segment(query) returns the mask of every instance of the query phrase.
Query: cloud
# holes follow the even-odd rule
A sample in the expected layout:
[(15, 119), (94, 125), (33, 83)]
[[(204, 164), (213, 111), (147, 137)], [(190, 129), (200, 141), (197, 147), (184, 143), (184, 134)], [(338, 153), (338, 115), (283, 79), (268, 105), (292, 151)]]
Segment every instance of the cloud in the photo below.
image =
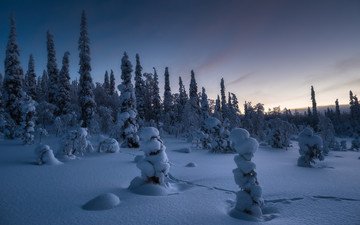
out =
[(326, 87), (320, 90), (321, 93), (332, 92), (330, 91), (338, 90), (340, 89), (349, 87), (350, 85), (355, 86), (359, 86), (360, 84), (360, 78), (356, 78), (345, 82), (333, 84)]
[(236, 79), (227, 83), (226, 85), (229, 86), (237, 84), (247, 79), (256, 73), (252, 72), (250, 72), (248, 73), (244, 75), (243, 75)]

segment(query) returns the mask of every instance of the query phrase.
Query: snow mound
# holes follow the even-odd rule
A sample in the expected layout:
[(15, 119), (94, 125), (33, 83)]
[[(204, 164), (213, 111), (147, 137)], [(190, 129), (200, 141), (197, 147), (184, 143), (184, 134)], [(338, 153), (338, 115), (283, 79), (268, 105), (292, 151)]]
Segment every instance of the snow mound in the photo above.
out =
[(138, 155), (134, 157), (134, 162), (136, 163), (144, 159), (144, 156), (142, 155)]
[(54, 155), (53, 150), (47, 145), (40, 144), (40, 145), (35, 148), (35, 154), (37, 158), (37, 163), (40, 165), (44, 164), (51, 165), (58, 165), (62, 164)]
[(87, 202), (82, 208), (85, 210), (95, 211), (100, 210), (104, 210), (111, 209), (119, 205), (120, 201), (119, 197), (112, 193), (107, 193), (98, 196), (95, 198)]
[(118, 142), (113, 138), (108, 138), (100, 142), (99, 148), (99, 152), (111, 153), (115, 153), (119, 151), (120, 149)]
[(191, 162), (186, 165), (184, 166), (187, 167), (196, 167), (197, 166), (196, 163)]
[(140, 177), (135, 177), (131, 182), (129, 188), (130, 191), (136, 194), (142, 195), (153, 196), (165, 196), (174, 193), (174, 191), (169, 183), (166, 184), (168, 185), (160, 185), (152, 183), (146, 182)]

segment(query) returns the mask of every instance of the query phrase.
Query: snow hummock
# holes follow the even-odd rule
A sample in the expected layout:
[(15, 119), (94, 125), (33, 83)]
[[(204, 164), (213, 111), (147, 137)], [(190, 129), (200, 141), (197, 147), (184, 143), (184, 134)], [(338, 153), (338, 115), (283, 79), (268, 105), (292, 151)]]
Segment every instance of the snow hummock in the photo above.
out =
[(83, 209), (93, 211), (100, 210), (104, 210), (111, 209), (115, 207), (120, 204), (120, 200), (118, 196), (112, 193), (107, 193), (98, 196), (88, 202), (82, 206)]
[(196, 167), (197, 166), (196, 163), (192, 162), (189, 163), (184, 166), (187, 167)]
[(35, 154), (37, 159), (37, 163), (40, 165), (44, 164), (51, 165), (58, 165), (62, 164), (54, 155), (53, 150), (47, 145), (39, 144), (35, 149)]

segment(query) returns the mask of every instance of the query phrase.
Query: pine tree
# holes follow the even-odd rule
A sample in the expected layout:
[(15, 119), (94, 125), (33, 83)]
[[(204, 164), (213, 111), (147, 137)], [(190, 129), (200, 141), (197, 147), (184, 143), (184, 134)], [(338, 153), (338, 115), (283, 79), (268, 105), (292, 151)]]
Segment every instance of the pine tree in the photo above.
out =
[(71, 111), (70, 107), (71, 107), (70, 89), (70, 85), (69, 64), (69, 57), (70, 53), (69, 52), (65, 52), (65, 53), (62, 60), (62, 67), (59, 74), (58, 81), (59, 81), (58, 86), (58, 91), (57, 104), (59, 108), (59, 115), (64, 115), (70, 112)]
[(37, 93), (36, 86), (37, 88), (36, 81), (36, 77), (34, 65), (34, 60), (33, 55), (30, 55), (29, 59), (28, 68), (26, 75), (26, 91), (29, 96), (34, 100), (37, 101)]
[(109, 94), (110, 92), (110, 83), (109, 78), (108, 71), (106, 71), (104, 76), (104, 80), (103, 87), (106, 93)]
[(161, 114), (161, 102), (159, 86), (158, 76), (157, 72), (155, 68), (153, 68), (154, 72), (153, 92), (153, 103), (152, 103), (154, 114), (154, 119), (157, 124), (160, 120)]
[(217, 98), (215, 102), (214, 113), (214, 117), (215, 117), (220, 120), (222, 119), (221, 112), (221, 104), (220, 97), (221, 96), (217, 95)]
[[(14, 17), (10, 17), (10, 32), (8, 41), (6, 49), (5, 62), (4, 60), (5, 75), (3, 84), (4, 94), (5, 107), (10, 116), (9, 120), (10, 119), (14, 121), (17, 126), (21, 124), (22, 118), (19, 102), (22, 96), (24, 79), (23, 72), (22, 67), (21, 69), (19, 58), (20, 58), (19, 49), (16, 38), (16, 27)], [(11, 133), (9, 136), (13, 136)], [(10, 123), (12, 121), (7, 121)]]
[(131, 82), (132, 74), (131, 76), (132, 69), (132, 65), (128, 58), (126, 51), (122, 59), (121, 69), (122, 71), (121, 75), (122, 83), (117, 87), (121, 93), (120, 98), (120, 112), (117, 123), (120, 128), (120, 135), (123, 140), (123, 147), (135, 148), (139, 147), (139, 138), (137, 134), (138, 125), (136, 119), (137, 115), (136, 106), (136, 99), (134, 90), (133, 86)]
[(25, 94), (24, 95), (21, 100), (21, 107), (23, 119), (22, 120), (22, 128), (23, 132), (21, 137), (23, 141), (24, 144), (32, 144), (34, 141), (35, 125), (34, 118), (36, 110), (35, 105), (35, 101), (29, 96)]
[(109, 91), (109, 95), (112, 96), (114, 95), (116, 91), (115, 88), (115, 78), (113, 70), (111, 70), (110, 75), (110, 82)]
[(80, 32), (80, 36), (78, 44), (79, 54), (80, 61), (79, 62), (80, 67), (79, 72), (80, 76), (79, 87), (79, 102), (81, 110), (81, 118), (83, 122), (82, 125), (84, 128), (89, 126), (95, 111), (96, 104), (94, 100), (93, 89), (94, 86), (92, 82), (90, 61), (91, 61), (90, 55), (90, 51), (89, 40), (87, 29), (87, 21), (86, 16), (84, 10), (81, 17)]
[(186, 92), (185, 87), (183, 84), (182, 79), (183, 78), (179, 77), (179, 94), (180, 104), (182, 108), (184, 108), (187, 101), (188, 101), (188, 97)]
[(194, 111), (194, 113), (199, 114), (200, 110), (199, 104), (198, 91), (197, 85), (194, 72), (192, 69), (191, 73), (191, 77), (189, 89), (189, 97), (190, 103)]
[(59, 73), (56, 60), (56, 54), (54, 40), (53, 36), (48, 30), (47, 35), (47, 72), (49, 80), (48, 88), (49, 94), (48, 92), (49, 95), (48, 100), (49, 98), (49, 103), (56, 105), (57, 101), (58, 87), (58, 73)]

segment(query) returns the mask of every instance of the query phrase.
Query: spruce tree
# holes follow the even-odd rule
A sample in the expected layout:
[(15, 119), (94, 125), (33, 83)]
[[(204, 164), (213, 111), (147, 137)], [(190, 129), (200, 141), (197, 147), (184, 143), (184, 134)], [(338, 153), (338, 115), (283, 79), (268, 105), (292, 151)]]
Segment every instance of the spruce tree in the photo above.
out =
[[(13, 120), (16, 125), (19, 126), (22, 120), (22, 116), (19, 104), (19, 102), (23, 94), (23, 86), (24, 80), (23, 71), (21, 67), (19, 59), (20, 57), (19, 52), (19, 48), (17, 43), (16, 34), (16, 27), (14, 17), (10, 17), (10, 32), (6, 48), (5, 61), (4, 60), (5, 75), (3, 84), (4, 94), (5, 107), (10, 116), (9, 119)], [(9, 137), (13, 136), (13, 134), (10, 134)], [(7, 121), (10, 123), (12, 121)]]
[(135, 77), (135, 87), (136, 105), (137, 109), (139, 118), (144, 119), (145, 119), (145, 97), (144, 95), (146, 90), (145, 89), (145, 84), (143, 79), (142, 70), (143, 69), (141, 65), (140, 60), (139, 54), (136, 54), (136, 58)]
[(108, 71), (106, 71), (104, 76), (104, 80), (103, 87), (107, 95), (108, 94), (110, 93), (110, 83), (109, 78)]
[(69, 57), (70, 53), (69, 52), (65, 52), (65, 53), (62, 60), (62, 67), (59, 74), (58, 81), (59, 79), (58, 87), (58, 91), (57, 104), (59, 108), (59, 115), (64, 115), (70, 112), (71, 111), (70, 106), (71, 106), (70, 91), (70, 85), (69, 64)]
[(79, 63), (80, 67), (79, 72), (80, 76), (79, 85), (79, 102), (81, 110), (82, 127), (89, 127), (91, 121), (93, 117), (95, 110), (96, 104), (94, 100), (93, 89), (94, 86), (92, 82), (90, 60), (91, 62), (90, 54), (90, 50), (88, 33), (87, 28), (87, 21), (85, 13), (83, 10), (81, 18), (80, 31), (80, 35), (78, 43), (79, 55), (80, 60)]
[(41, 87), (41, 92), (39, 92), (39, 101), (43, 100), (44, 101), (48, 101), (49, 91), (49, 80), (48, 75), (46, 71), (47, 70), (44, 70), (42, 75), (41, 77), (41, 81), (39, 86)]
[(198, 90), (196, 81), (194, 72), (195, 71), (191, 70), (191, 77), (189, 89), (189, 99), (194, 112), (194, 113), (199, 114), (200, 109), (199, 106)]
[(57, 105), (58, 84), (58, 73), (59, 73), (56, 60), (56, 54), (54, 40), (53, 36), (48, 30), (47, 35), (47, 72), (49, 80), (48, 89), (49, 95), (48, 99), (51, 104)]
[(182, 79), (183, 78), (179, 77), (179, 96), (180, 104), (183, 110), (183, 108), (184, 108), (187, 101), (188, 101), (188, 97), (186, 92), (185, 87), (183, 84)]
[(164, 108), (164, 112), (165, 114), (169, 114), (171, 112), (172, 108), (173, 102), (170, 85), (169, 74), (168, 67), (166, 67), (165, 70), (164, 77), (165, 77), (164, 94), (164, 104), (163, 102)]
[(311, 92), (312, 108), (313, 123), (313, 127), (316, 127), (316, 125), (318, 122), (317, 103), (316, 105), (315, 92), (313, 86), (311, 86)]
[(36, 81), (36, 77), (34, 65), (34, 60), (33, 55), (30, 55), (28, 65), (28, 69), (26, 75), (26, 91), (29, 96), (35, 101), (37, 101), (37, 92), (36, 87), (37, 89)]
[(132, 65), (128, 58), (126, 51), (122, 59), (121, 69), (122, 71), (121, 75), (122, 83), (117, 87), (121, 93), (120, 98), (120, 112), (117, 123), (120, 128), (120, 136), (123, 141), (122, 146), (124, 147), (135, 148), (139, 147), (139, 138), (137, 134), (138, 125), (137, 122), (136, 99), (134, 90), (133, 86), (131, 82), (132, 74), (131, 76), (132, 69)]
[(110, 75), (110, 82), (109, 91), (109, 95), (112, 96), (114, 95), (116, 91), (115, 88), (115, 78), (113, 70), (111, 70)]
[(204, 87), (202, 87), (201, 99), (201, 103), (200, 101), (202, 115), (204, 119), (208, 117), (209, 117), (210, 108), (209, 107), (208, 97), (206, 93), (206, 91)]
[(340, 110), (339, 103), (338, 99), (336, 99), (335, 104), (335, 113), (338, 118), (340, 117)]
[(220, 82), (221, 91), (220, 89), (221, 95), (221, 111), (223, 114), (225, 116), (227, 108), (226, 98), (225, 89), (224, 79), (222, 77), (221, 79), (221, 84)]
[(156, 123), (158, 123), (160, 119), (161, 115), (161, 102), (159, 86), (158, 76), (157, 72), (155, 68), (153, 68), (154, 72), (153, 92), (153, 103), (152, 103), (154, 114), (154, 119)]

